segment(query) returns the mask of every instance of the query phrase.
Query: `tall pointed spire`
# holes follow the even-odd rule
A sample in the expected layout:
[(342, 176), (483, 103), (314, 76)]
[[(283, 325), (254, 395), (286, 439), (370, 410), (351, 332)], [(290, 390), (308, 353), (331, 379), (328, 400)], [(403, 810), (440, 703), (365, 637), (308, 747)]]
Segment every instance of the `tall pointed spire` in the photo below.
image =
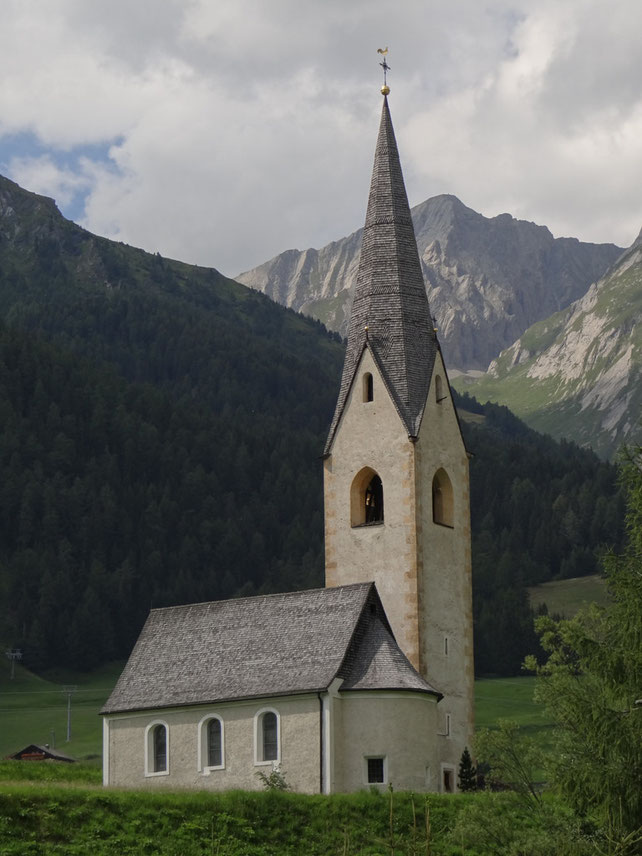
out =
[(329, 453), (364, 347), (370, 349), (398, 412), (411, 438), (417, 436), (426, 400), (438, 345), (431, 318), (401, 166), (385, 91), (377, 143), (359, 266), (348, 333), (348, 342), (339, 395), (325, 450)]

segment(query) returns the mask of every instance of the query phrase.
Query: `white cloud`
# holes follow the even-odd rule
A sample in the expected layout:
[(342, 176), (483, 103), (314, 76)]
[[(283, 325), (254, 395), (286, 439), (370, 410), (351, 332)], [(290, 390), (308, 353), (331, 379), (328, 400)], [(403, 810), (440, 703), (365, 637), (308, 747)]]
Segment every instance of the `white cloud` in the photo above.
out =
[[(30, 189), (56, 195), (63, 208), (73, 193), (87, 193), (84, 225), (93, 230), (158, 252), (237, 273), (289, 247), (319, 246), (362, 225), (380, 104), (376, 47), (389, 45), (391, 105), (412, 203), (439, 192), (450, 192), (487, 215), (506, 211), (547, 224), (554, 231), (594, 240), (633, 241), (642, 219), (638, 197), (642, 176), (642, 150), (639, 146), (642, 62), (638, 42), (642, 10), (637, 0), (606, 5), (600, 0), (491, 0), (401, 0), (393, 9), (383, 0), (325, 0), (216, 0), (112, 0), (109, 4), (79, 0), (6, 0), (0, 39), (0, 136), (30, 130), (52, 154), (31, 161), (15, 151), (10, 175)], [(112, 142), (109, 163), (86, 157), (55, 167), (57, 151)]]
[[(26, 188), (32, 188), (37, 187), (39, 193), (56, 199), (59, 206), (68, 206), (80, 194), (87, 192), (91, 187), (91, 178), (83, 169), (83, 164), (80, 172), (56, 164), (49, 155), (34, 157), (14, 157), (9, 164), (11, 173), (17, 183)], [(84, 167), (91, 171), (91, 164), (85, 160)]]

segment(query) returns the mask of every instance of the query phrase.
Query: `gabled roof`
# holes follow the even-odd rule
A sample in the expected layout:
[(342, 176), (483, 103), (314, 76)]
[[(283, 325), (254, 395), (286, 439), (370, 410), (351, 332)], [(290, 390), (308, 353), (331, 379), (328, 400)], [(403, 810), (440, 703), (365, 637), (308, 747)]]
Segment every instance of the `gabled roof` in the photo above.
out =
[(388, 689), (411, 690), (439, 695), (412, 667), (396, 644), (373, 582), (329, 588), (152, 610), (126, 666), (102, 713), (111, 713), (323, 691), (339, 676), (351, 689)]
[(437, 347), (437, 341), (430, 312), (395, 138), (386, 97), (385, 96), (377, 143), (359, 266), (348, 333), (348, 342), (339, 395), (325, 450), (328, 454), (345, 405), (358, 363), (365, 347), (370, 348), (409, 436), (417, 437), (428, 393)]
[(21, 750), (6, 757), (12, 760), (27, 760), (32, 761), (49, 760), (75, 763), (75, 759), (55, 749), (51, 749), (49, 745), (30, 744)]

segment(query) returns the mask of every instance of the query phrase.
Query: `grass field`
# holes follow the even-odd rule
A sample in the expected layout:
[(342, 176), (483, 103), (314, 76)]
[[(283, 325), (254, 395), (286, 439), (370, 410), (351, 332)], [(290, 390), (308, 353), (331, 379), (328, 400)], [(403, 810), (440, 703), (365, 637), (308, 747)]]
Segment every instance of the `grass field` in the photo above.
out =
[[(99, 765), (102, 755), (102, 725), (98, 712), (111, 691), (122, 668), (122, 663), (103, 668), (87, 675), (60, 672), (40, 678), (16, 664), (15, 678), (10, 680), (10, 663), (3, 658), (0, 662), (0, 758), (17, 751), (31, 743), (42, 744), (47, 743), (73, 758), (94, 760)], [(71, 698), (71, 741), (66, 743), (67, 723), (67, 697), (61, 689), (67, 684), (79, 687)]]
[(559, 615), (565, 618), (571, 618), (582, 607), (594, 602), (600, 605), (606, 605), (608, 596), (604, 578), (599, 575), (589, 576), (549, 582), (528, 588), (531, 604), (534, 608), (545, 602), (550, 615)]

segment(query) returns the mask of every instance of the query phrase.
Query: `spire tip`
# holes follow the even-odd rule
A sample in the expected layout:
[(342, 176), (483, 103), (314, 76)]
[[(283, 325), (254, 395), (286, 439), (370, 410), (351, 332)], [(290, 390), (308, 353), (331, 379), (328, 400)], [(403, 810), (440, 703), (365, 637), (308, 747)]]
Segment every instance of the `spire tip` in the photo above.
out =
[(383, 81), (383, 85), (381, 88), (381, 93), (385, 97), (389, 94), (390, 90), (389, 86), (387, 84), (387, 72), (390, 68), (387, 63), (386, 58), (388, 51), (387, 45), (385, 49), (379, 48), (376, 52), (383, 56), (383, 60), (380, 64), (383, 70), (384, 79)]

